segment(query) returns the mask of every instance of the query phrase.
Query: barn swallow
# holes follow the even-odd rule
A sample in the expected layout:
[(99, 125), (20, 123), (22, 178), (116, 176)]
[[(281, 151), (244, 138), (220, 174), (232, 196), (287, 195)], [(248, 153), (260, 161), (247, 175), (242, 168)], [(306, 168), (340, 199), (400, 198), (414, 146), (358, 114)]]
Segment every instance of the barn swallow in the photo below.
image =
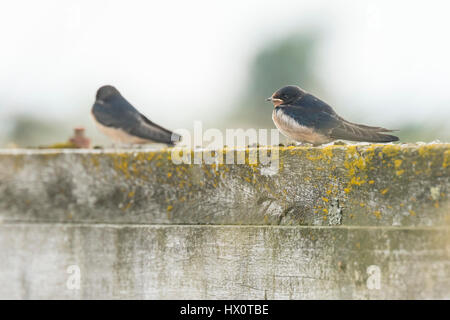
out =
[(341, 117), (326, 103), (313, 95), (306, 92), (297, 86), (285, 86), (274, 93), (267, 101), (271, 101), (274, 105), (272, 116), (273, 121), (282, 134), (298, 142), (304, 142), (316, 145), (327, 143), (339, 139), (344, 140), (364, 142), (386, 142), (399, 141), (398, 137), (382, 133), (395, 131), (379, 127), (375, 127), (353, 123), (345, 120)]
[(94, 119), (100, 131), (117, 143), (131, 144), (164, 143), (168, 145), (172, 145), (181, 140), (181, 136), (166, 129), (152, 122), (131, 105), (120, 93), (115, 87), (107, 85), (99, 88), (96, 94), (96, 99), (91, 111)]

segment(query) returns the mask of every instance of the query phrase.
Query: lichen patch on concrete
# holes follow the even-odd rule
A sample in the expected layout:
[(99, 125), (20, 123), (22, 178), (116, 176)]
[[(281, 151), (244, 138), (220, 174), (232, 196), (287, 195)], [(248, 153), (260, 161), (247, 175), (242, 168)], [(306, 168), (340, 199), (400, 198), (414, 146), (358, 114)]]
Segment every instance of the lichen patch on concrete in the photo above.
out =
[[(331, 145), (320, 147), (265, 147), (245, 149), (201, 150), (182, 150), (175, 154), (174, 149), (102, 150), (0, 150), (0, 215), (3, 220), (56, 221), (111, 221), (123, 223), (245, 224), (320, 225), (386, 225), (390, 226), (411, 225), (438, 225), (449, 222), (449, 144), (367, 144), (363, 145)], [(263, 151), (278, 161), (279, 166), (274, 169), (253, 157)], [(181, 155), (191, 159), (190, 163), (175, 164), (172, 157)], [(232, 155), (240, 162), (226, 165), (226, 157)], [(216, 160), (212, 163), (204, 163), (206, 152)]]

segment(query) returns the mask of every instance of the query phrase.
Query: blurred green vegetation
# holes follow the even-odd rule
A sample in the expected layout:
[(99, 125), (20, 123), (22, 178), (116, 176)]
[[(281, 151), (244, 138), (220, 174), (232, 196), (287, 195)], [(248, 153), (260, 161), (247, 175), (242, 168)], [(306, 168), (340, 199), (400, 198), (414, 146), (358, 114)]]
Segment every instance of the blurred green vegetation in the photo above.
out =
[(10, 120), (10, 129), (7, 133), (6, 141), (4, 143), (12, 145), (16, 145), (21, 147), (36, 146), (57, 141), (65, 141), (68, 136), (62, 136), (61, 132), (67, 132), (70, 136), (71, 129), (56, 121), (51, 121), (29, 116), (24, 114), (14, 115)]
[(243, 96), (237, 104), (238, 107), (231, 113), (227, 122), (236, 127), (273, 127), (271, 116), (271, 104), (265, 101), (265, 98), (271, 96), (274, 91), (283, 86), (291, 84), (301, 84), (306, 87), (316, 89), (320, 86), (314, 76), (314, 70), (316, 51), (316, 45), (321, 35), (317, 32), (310, 32), (304, 34), (298, 33), (292, 34), (284, 38), (268, 42), (255, 57), (249, 68), (249, 73), (248, 82), (245, 88)]
[(73, 136), (75, 127), (84, 127), (86, 130), (86, 136), (90, 138), (94, 146), (98, 145), (111, 146), (111, 141), (97, 130), (90, 116), (83, 112), (78, 116), (73, 115), (64, 119), (54, 119), (31, 116), (24, 114), (11, 115), (7, 120), (9, 124), (7, 128), (0, 134), (0, 148), (5, 147), (40, 147), (63, 143), (65, 143)]

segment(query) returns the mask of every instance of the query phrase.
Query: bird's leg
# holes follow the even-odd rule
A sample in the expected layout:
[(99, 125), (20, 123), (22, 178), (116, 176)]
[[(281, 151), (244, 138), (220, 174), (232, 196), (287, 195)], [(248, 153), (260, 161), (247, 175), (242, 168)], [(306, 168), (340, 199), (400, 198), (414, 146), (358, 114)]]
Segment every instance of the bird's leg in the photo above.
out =
[(295, 141), (294, 144), (296, 146), (306, 147), (311, 145), (311, 144), (303, 142)]
[(122, 147), (124, 149), (137, 149), (138, 147), (138, 145), (134, 144), (123, 144)]
[(345, 141), (341, 140), (337, 140), (333, 142), (330, 142), (334, 145), (347, 145), (347, 143)]
[(333, 146), (335, 143), (336, 142), (332, 141), (331, 142), (320, 145), (323, 147)]
[(126, 149), (129, 148), (130, 145), (125, 143), (113, 143), (112, 148), (116, 150), (122, 149)]
[(132, 144), (131, 143), (130, 148), (135, 149), (142, 149), (143, 145), (141, 144)]

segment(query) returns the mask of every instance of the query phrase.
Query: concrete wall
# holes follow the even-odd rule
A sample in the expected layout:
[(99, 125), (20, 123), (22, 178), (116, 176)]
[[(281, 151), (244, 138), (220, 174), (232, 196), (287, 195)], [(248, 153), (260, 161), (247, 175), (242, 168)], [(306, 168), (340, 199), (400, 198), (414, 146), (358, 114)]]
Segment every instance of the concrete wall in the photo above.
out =
[[(174, 164), (172, 150), (77, 150), (5, 150), (0, 152), (0, 298), (185, 298), (204, 299), (227, 298), (288, 299), (311, 298), (349, 299), (408, 298), (450, 298), (450, 145), (435, 144), (431, 145), (386, 145), (307, 147), (283, 147), (271, 149), (279, 164), (275, 173), (260, 163), (252, 164), (249, 157), (255, 149), (246, 150), (244, 164)], [(224, 158), (227, 152), (238, 156), (235, 150), (225, 150)], [(194, 159), (200, 154), (192, 152), (190, 156)]]

